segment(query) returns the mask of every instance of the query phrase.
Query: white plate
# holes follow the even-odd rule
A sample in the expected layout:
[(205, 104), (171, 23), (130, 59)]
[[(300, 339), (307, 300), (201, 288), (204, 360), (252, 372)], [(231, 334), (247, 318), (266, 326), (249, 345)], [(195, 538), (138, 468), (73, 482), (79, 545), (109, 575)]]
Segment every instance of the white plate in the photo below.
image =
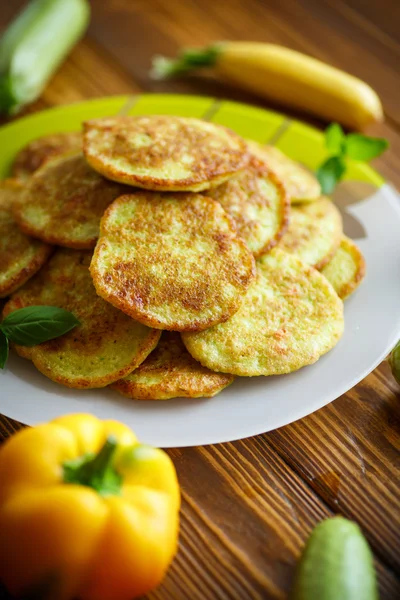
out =
[[(6, 370), (0, 374), (0, 413), (28, 424), (34, 424), (62, 414), (74, 412), (90, 412), (102, 418), (112, 418), (120, 420), (132, 427), (141, 441), (163, 447), (190, 446), (230, 441), (266, 432), (299, 419), (322, 407), (347, 391), (374, 369), (386, 356), (400, 336), (400, 196), (387, 184), (379, 188), (364, 184), (342, 184), (335, 197), (344, 214), (345, 232), (356, 239), (367, 261), (367, 276), (360, 288), (345, 304), (345, 333), (338, 345), (315, 364), (290, 375), (277, 377), (239, 378), (216, 398), (191, 400), (183, 399), (155, 402), (144, 402), (122, 399), (117, 393), (110, 390), (95, 390), (81, 391), (64, 388), (45, 378), (27, 360), (11, 355)], [(26, 142), (27, 136), (19, 141), (19, 146)], [(242, 105), (229, 104), (243, 111)]]

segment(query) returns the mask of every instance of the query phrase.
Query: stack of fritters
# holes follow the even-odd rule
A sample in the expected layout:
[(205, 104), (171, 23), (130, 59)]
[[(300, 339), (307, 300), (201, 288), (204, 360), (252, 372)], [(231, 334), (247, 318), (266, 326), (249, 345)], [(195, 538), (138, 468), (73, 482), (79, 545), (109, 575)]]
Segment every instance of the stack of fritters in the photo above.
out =
[(127, 397), (150, 400), (186, 397), (214, 396), (239, 376), (274, 375), (289, 373), (314, 362), (338, 342), (344, 327), (342, 299), (354, 291), (365, 273), (364, 259), (355, 244), (343, 236), (340, 214), (330, 199), (322, 197), (316, 177), (275, 149), (246, 141), (229, 129), (197, 119), (167, 116), (108, 117), (84, 123), (83, 152), (78, 134), (61, 134), (33, 142), (17, 156), (12, 172), (15, 179), (4, 183), (0, 190), (0, 297), (11, 296), (4, 308), (3, 315), (28, 305), (52, 305), (74, 312), (81, 324), (64, 336), (32, 348), (16, 347), (18, 354), (30, 359), (41, 372), (58, 383), (77, 388), (111, 387)]

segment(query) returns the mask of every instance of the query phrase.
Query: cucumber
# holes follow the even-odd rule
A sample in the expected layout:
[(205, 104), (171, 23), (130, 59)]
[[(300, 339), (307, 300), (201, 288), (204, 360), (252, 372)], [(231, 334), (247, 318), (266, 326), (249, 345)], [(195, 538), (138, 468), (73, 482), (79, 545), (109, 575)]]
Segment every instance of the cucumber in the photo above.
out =
[(378, 591), (372, 553), (366, 540), (357, 524), (341, 517), (335, 517), (326, 520), (317, 525), (307, 542), (298, 565), (294, 585), (291, 596), (291, 600), (379, 600)]

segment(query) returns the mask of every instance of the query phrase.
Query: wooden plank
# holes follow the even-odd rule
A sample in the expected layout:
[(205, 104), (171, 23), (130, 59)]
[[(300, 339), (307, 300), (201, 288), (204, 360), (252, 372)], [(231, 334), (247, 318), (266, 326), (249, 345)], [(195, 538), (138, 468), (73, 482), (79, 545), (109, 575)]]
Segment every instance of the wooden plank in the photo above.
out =
[(299, 2), (295, 0), (273, 0), (267, 5), (280, 24), (288, 24), (288, 30), (293, 36), (297, 34), (298, 42), (304, 46), (304, 52), (309, 47), (313, 55), (355, 75), (371, 84), (378, 92), (384, 102), (385, 111), (400, 123), (398, 71), (397, 67), (400, 50), (400, 46), (390, 40), (389, 42), (365, 25), (364, 19), (350, 19), (343, 1), (325, 0), (321, 2), (310, 0)]
[[(362, 31), (358, 33), (367, 45), (363, 52), (348, 48), (339, 61), (337, 47), (342, 47), (337, 31), (331, 27), (329, 19), (325, 17), (325, 24), (313, 20), (324, 17), (312, 8), (306, 9), (298, 3), (293, 7), (290, 0), (265, 3), (250, 0), (243, 12), (241, 2), (232, 2), (228, 12), (224, 4), (208, 1), (198, 4), (177, 1), (168, 3), (153, 0), (149, 3), (151, 10), (141, 11), (141, 3), (131, 3), (120, 0), (114, 4), (100, 3), (94, 14), (90, 34), (92, 38), (106, 47), (108, 51), (140, 84), (144, 90), (157, 92), (194, 93), (232, 99), (282, 111), (292, 117), (299, 118), (319, 127), (327, 125), (317, 119), (263, 100), (255, 95), (226, 84), (209, 76), (194, 76), (163, 82), (152, 81), (149, 77), (151, 58), (156, 54), (174, 55), (180, 47), (202, 45), (220, 39), (231, 39), (244, 38), (279, 43), (310, 54), (343, 68), (366, 63), (370, 65), (369, 58), (375, 54), (375, 42)], [(387, 123), (370, 127), (369, 134), (389, 139), (391, 147), (385, 156), (375, 161), (376, 168), (395, 185), (400, 187), (400, 172), (398, 166), (398, 157), (400, 153), (400, 128), (389, 115)], [(394, 73), (386, 74), (385, 70), (377, 66), (380, 85), (393, 93), (393, 103), (400, 107), (400, 100), (398, 83), (387, 85)], [(341, 21), (346, 18), (335, 13), (337, 28), (343, 29)], [(350, 40), (355, 33), (351, 30), (348, 36)], [(317, 40), (313, 36), (315, 31), (319, 31)], [(197, 23), (205, 23), (201, 29)], [(386, 55), (378, 60), (387, 60)], [(330, 18), (332, 9), (327, 13)]]
[(345, 395), (323, 409), (291, 425), (267, 434), (267, 440), (287, 463), (308, 482), (311, 488), (317, 492), (331, 509), (357, 520), (366, 532), (377, 554), (399, 572), (400, 564), (398, 549), (400, 545), (400, 514), (398, 510), (398, 484), (400, 473), (400, 420), (399, 411), (400, 389), (390, 377), (388, 364), (384, 363), (381, 367)]
[[(89, 39), (85, 37), (72, 51), (49, 83), (39, 101), (26, 108), (22, 114), (28, 114), (47, 107), (75, 102), (82, 100), (108, 95), (136, 94), (141, 90), (129, 74), (122, 68), (118, 62), (111, 58), (107, 51)], [(0, 15), (0, 27), (4, 27), (13, 18), (24, 3), (19, 0), (18, 1), (1, 6)]]
[(118, 95), (139, 93), (140, 89), (129, 74), (104, 51), (89, 39), (87, 38), (78, 44), (53, 78), (43, 94), (43, 100), (50, 105), (65, 104), (106, 95)]
[[(243, 441), (199, 448), (176, 449), (168, 451), (174, 461), (182, 489), (181, 531), (179, 552), (162, 586), (147, 597), (153, 600), (182, 599), (201, 600), (205, 598), (220, 599), (285, 599), (292, 584), (295, 563), (305, 540), (316, 523), (334, 513), (276, 452), (265, 435)], [(400, 583), (391, 571), (378, 560), (377, 565), (382, 600), (390, 600), (400, 595)], [(19, 427), (17, 423), (2, 417), (0, 421), (0, 434), (11, 432)]]
[[(39, 101), (24, 111), (29, 113), (56, 104), (72, 102), (105, 94), (137, 93), (140, 89), (159, 92), (197, 93), (219, 97), (228, 97), (241, 101), (282, 110), (281, 107), (266, 102), (254, 95), (234, 88), (208, 77), (191, 77), (181, 80), (165, 82), (152, 82), (147, 75), (152, 55), (156, 53), (174, 54), (179, 46), (202, 43), (226, 37), (225, 27), (229, 29), (229, 35), (233, 38), (237, 37), (238, 26), (250, 30), (254, 40), (259, 35), (267, 35), (269, 41), (280, 43), (293, 43), (295, 48), (307, 52), (285, 22), (284, 29), (279, 21), (268, 18), (269, 28), (262, 27), (262, 33), (251, 25), (258, 13), (248, 9), (239, 19), (240, 3), (233, 3), (224, 21), (219, 8), (212, 20), (206, 17), (207, 9), (214, 10), (214, 5), (188, 6), (179, 2), (158, 5), (156, 0), (151, 1), (152, 10), (142, 11), (140, 3), (130, 3), (123, 0), (111, 2), (99, 2), (94, 6), (92, 24), (89, 31), (90, 36), (78, 45), (52, 80)], [(388, 138), (392, 149), (375, 162), (377, 170), (400, 188), (400, 175), (397, 158), (400, 154), (400, 129), (393, 128), (392, 122), (370, 128), (370, 134)], [(0, 18), (6, 11), (8, 21), (16, 11), (9, 4), (7, 10), (0, 12)], [(207, 25), (200, 30), (196, 27), (193, 36), (191, 24), (205, 21)], [(301, 114), (284, 108), (284, 112), (296, 118), (305, 118)], [(308, 116), (307, 121), (318, 126), (324, 125), (319, 121)], [(102, 49), (94, 40), (105, 46), (107, 50)], [(262, 24), (267, 16), (260, 15)]]
[[(220, 598), (283, 598), (290, 587), (296, 557), (310, 530), (321, 518), (339, 512), (360, 523), (376, 554), (382, 600), (400, 597), (400, 584), (394, 573), (399, 571), (399, 520), (396, 500), (399, 463), (398, 387), (390, 377), (386, 364), (335, 403), (300, 422), (266, 435), (233, 444), (171, 451), (183, 489), (182, 524), (180, 550), (162, 586), (148, 597), (153, 599)], [(367, 65), (385, 91), (389, 115), (387, 123), (372, 129), (371, 133), (389, 138), (393, 149), (376, 163), (383, 174), (399, 186), (400, 131), (397, 120), (398, 88), (394, 89), (393, 62), (396, 46), (382, 34), (384, 19), (371, 26), (371, 15), (361, 12), (359, 19), (346, 12), (347, 2), (278, 0), (269, 2), (232, 0), (228, 8), (222, 3), (175, 0), (166, 4), (161, 0), (97, 0), (93, 5), (93, 18), (88, 37), (77, 47), (48, 87), (40, 101), (27, 110), (33, 111), (46, 106), (107, 94), (135, 93), (141, 89), (157, 91), (198, 93), (231, 98), (267, 106), (262, 100), (208, 78), (190, 78), (174, 82), (153, 82), (147, 77), (150, 58), (154, 53), (173, 54), (182, 45), (199, 45), (218, 39), (257, 39), (282, 43), (351, 69), (365, 69)], [(7, 21), (22, 2), (18, 0), (0, 8), (0, 27)], [(0, 418), (0, 438), (19, 426), (8, 419)]]
[[(332, 63), (341, 68), (350, 70), (356, 75), (370, 81), (382, 95), (388, 115), (400, 125), (400, 93), (397, 78), (397, 67), (400, 48), (398, 37), (385, 36), (374, 23), (377, 13), (390, 15), (390, 21), (396, 28), (396, 15), (399, 10), (398, 5), (394, 0), (386, 0), (388, 10), (378, 9), (376, 3), (354, 0), (355, 4), (363, 6), (363, 11), (359, 12), (342, 0), (335, 2), (331, 0), (318, 1), (275, 0), (265, 3), (258, 0), (249, 0), (244, 11), (243, 3), (237, 0), (230, 3), (229, 11), (224, 4), (206, 0), (200, 4), (178, 0), (166, 3), (155, 0), (146, 3), (146, 10), (143, 10), (143, 3), (124, 0), (103, 1), (99, 0), (92, 7), (92, 19), (89, 34), (134, 75), (137, 82), (145, 89), (165, 89), (165, 84), (156, 84), (148, 79), (148, 70), (152, 56), (157, 53), (174, 54), (179, 46), (198, 45), (224, 38), (239, 39), (245, 38), (284, 44)], [(4, 27), (18, 11), (23, 4), (21, 0), (2, 6), (0, 17), (0, 26)], [(78, 72), (77, 82), (82, 82), (92, 94), (94, 84), (103, 70), (100, 64), (96, 69), (84, 69), (89, 81), (81, 81), (82, 77)], [(184, 82), (169, 84), (173, 91), (188, 89), (195, 82), (188, 80)], [(68, 102), (74, 95), (68, 84), (56, 97), (66, 92)], [(111, 79), (108, 93), (112, 93), (114, 77), (110, 72)], [(87, 54), (83, 57), (82, 66), (86, 64)], [(389, 19), (383, 20), (387, 28)]]
[(2, 2), (0, 13), (0, 31), (2, 32), (11, 21), (18, 13), (27, 2), (24, 0), (14, 0), (11, 2)]
[(148, 80), (147, 72), (152, 55), (159, 53), (173, 54), (177, 47), (202, 45), (220, 39), (245, 39), (278, 43), (309, 54), (348, 71), (370, 82), (382, 96), (388, 114), (400, 124), (400, 96), (397, 76), (398, 54), (400, 50), (395, 43), (389, 44), (365, 27), (363, 21), (351, 20), (330, 0), (325, 2), (288, 0), (271, 0), (267, 3), (257, 0), (247, 0), (245, 11), (241, 1), (230, 2), (228, 10), (225, 4), (206, 0), (201, 3), (185, 2), (181, 0), (165, 3), (158, 0), (153, 0), (146, 4), (146, 11), (142, 11), (142, 4), (119, 1), (112, 4), (101, 2), (96, 6), (90, 31), (91, 35), (117, 57), (139, 80), (143, 87), (154, 89), (154, 84)]
[[(71, 103), (93, 98), (111, 95), (138, 94), (141, 90), (131, 76), (104, 50), (86, 37), (74, 49), (51, 80), (38, 100), (24, 108), (14, 119), (54, 106)], [(8, 121), (3, 115), (0, 119), (0, 125)]]
[(368, 27), (378, 35), (380, 34), (384, 39), (390, 38), (396, 45), (400, 44), (399, 32), (400, 14), (400, 3), (396, 0), (387, 0), (383, 3), (372, 0), (339, 0), (338, 4), (346, 13), (346, 18), (362, 21), (364, 27)]

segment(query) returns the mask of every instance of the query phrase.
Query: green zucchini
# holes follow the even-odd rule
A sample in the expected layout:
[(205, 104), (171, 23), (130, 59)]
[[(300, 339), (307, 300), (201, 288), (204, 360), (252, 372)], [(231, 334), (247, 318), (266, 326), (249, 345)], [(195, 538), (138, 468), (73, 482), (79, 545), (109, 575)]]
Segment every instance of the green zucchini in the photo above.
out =
[(290, 596), (291, 600), (378, 600), (378, 592), (372, 553), (367, 542), (357, 524), (341, 517), (335, 517), (319, 523), (313, 531), (305, 547), (297, 568), (294, 587)]
[(9, 26), (0, 39), (0, 113), (13, 114), (19, 110), (25, 105), (37, 99), (53, 74), (69, 52), (86, 30), (90, 16), (90, 8), (87, 0), (32, 0)]
[(393, 349), (389, 358), (389, 364), (391, 368), (393, 376), (400, 385), (400, 340)]

